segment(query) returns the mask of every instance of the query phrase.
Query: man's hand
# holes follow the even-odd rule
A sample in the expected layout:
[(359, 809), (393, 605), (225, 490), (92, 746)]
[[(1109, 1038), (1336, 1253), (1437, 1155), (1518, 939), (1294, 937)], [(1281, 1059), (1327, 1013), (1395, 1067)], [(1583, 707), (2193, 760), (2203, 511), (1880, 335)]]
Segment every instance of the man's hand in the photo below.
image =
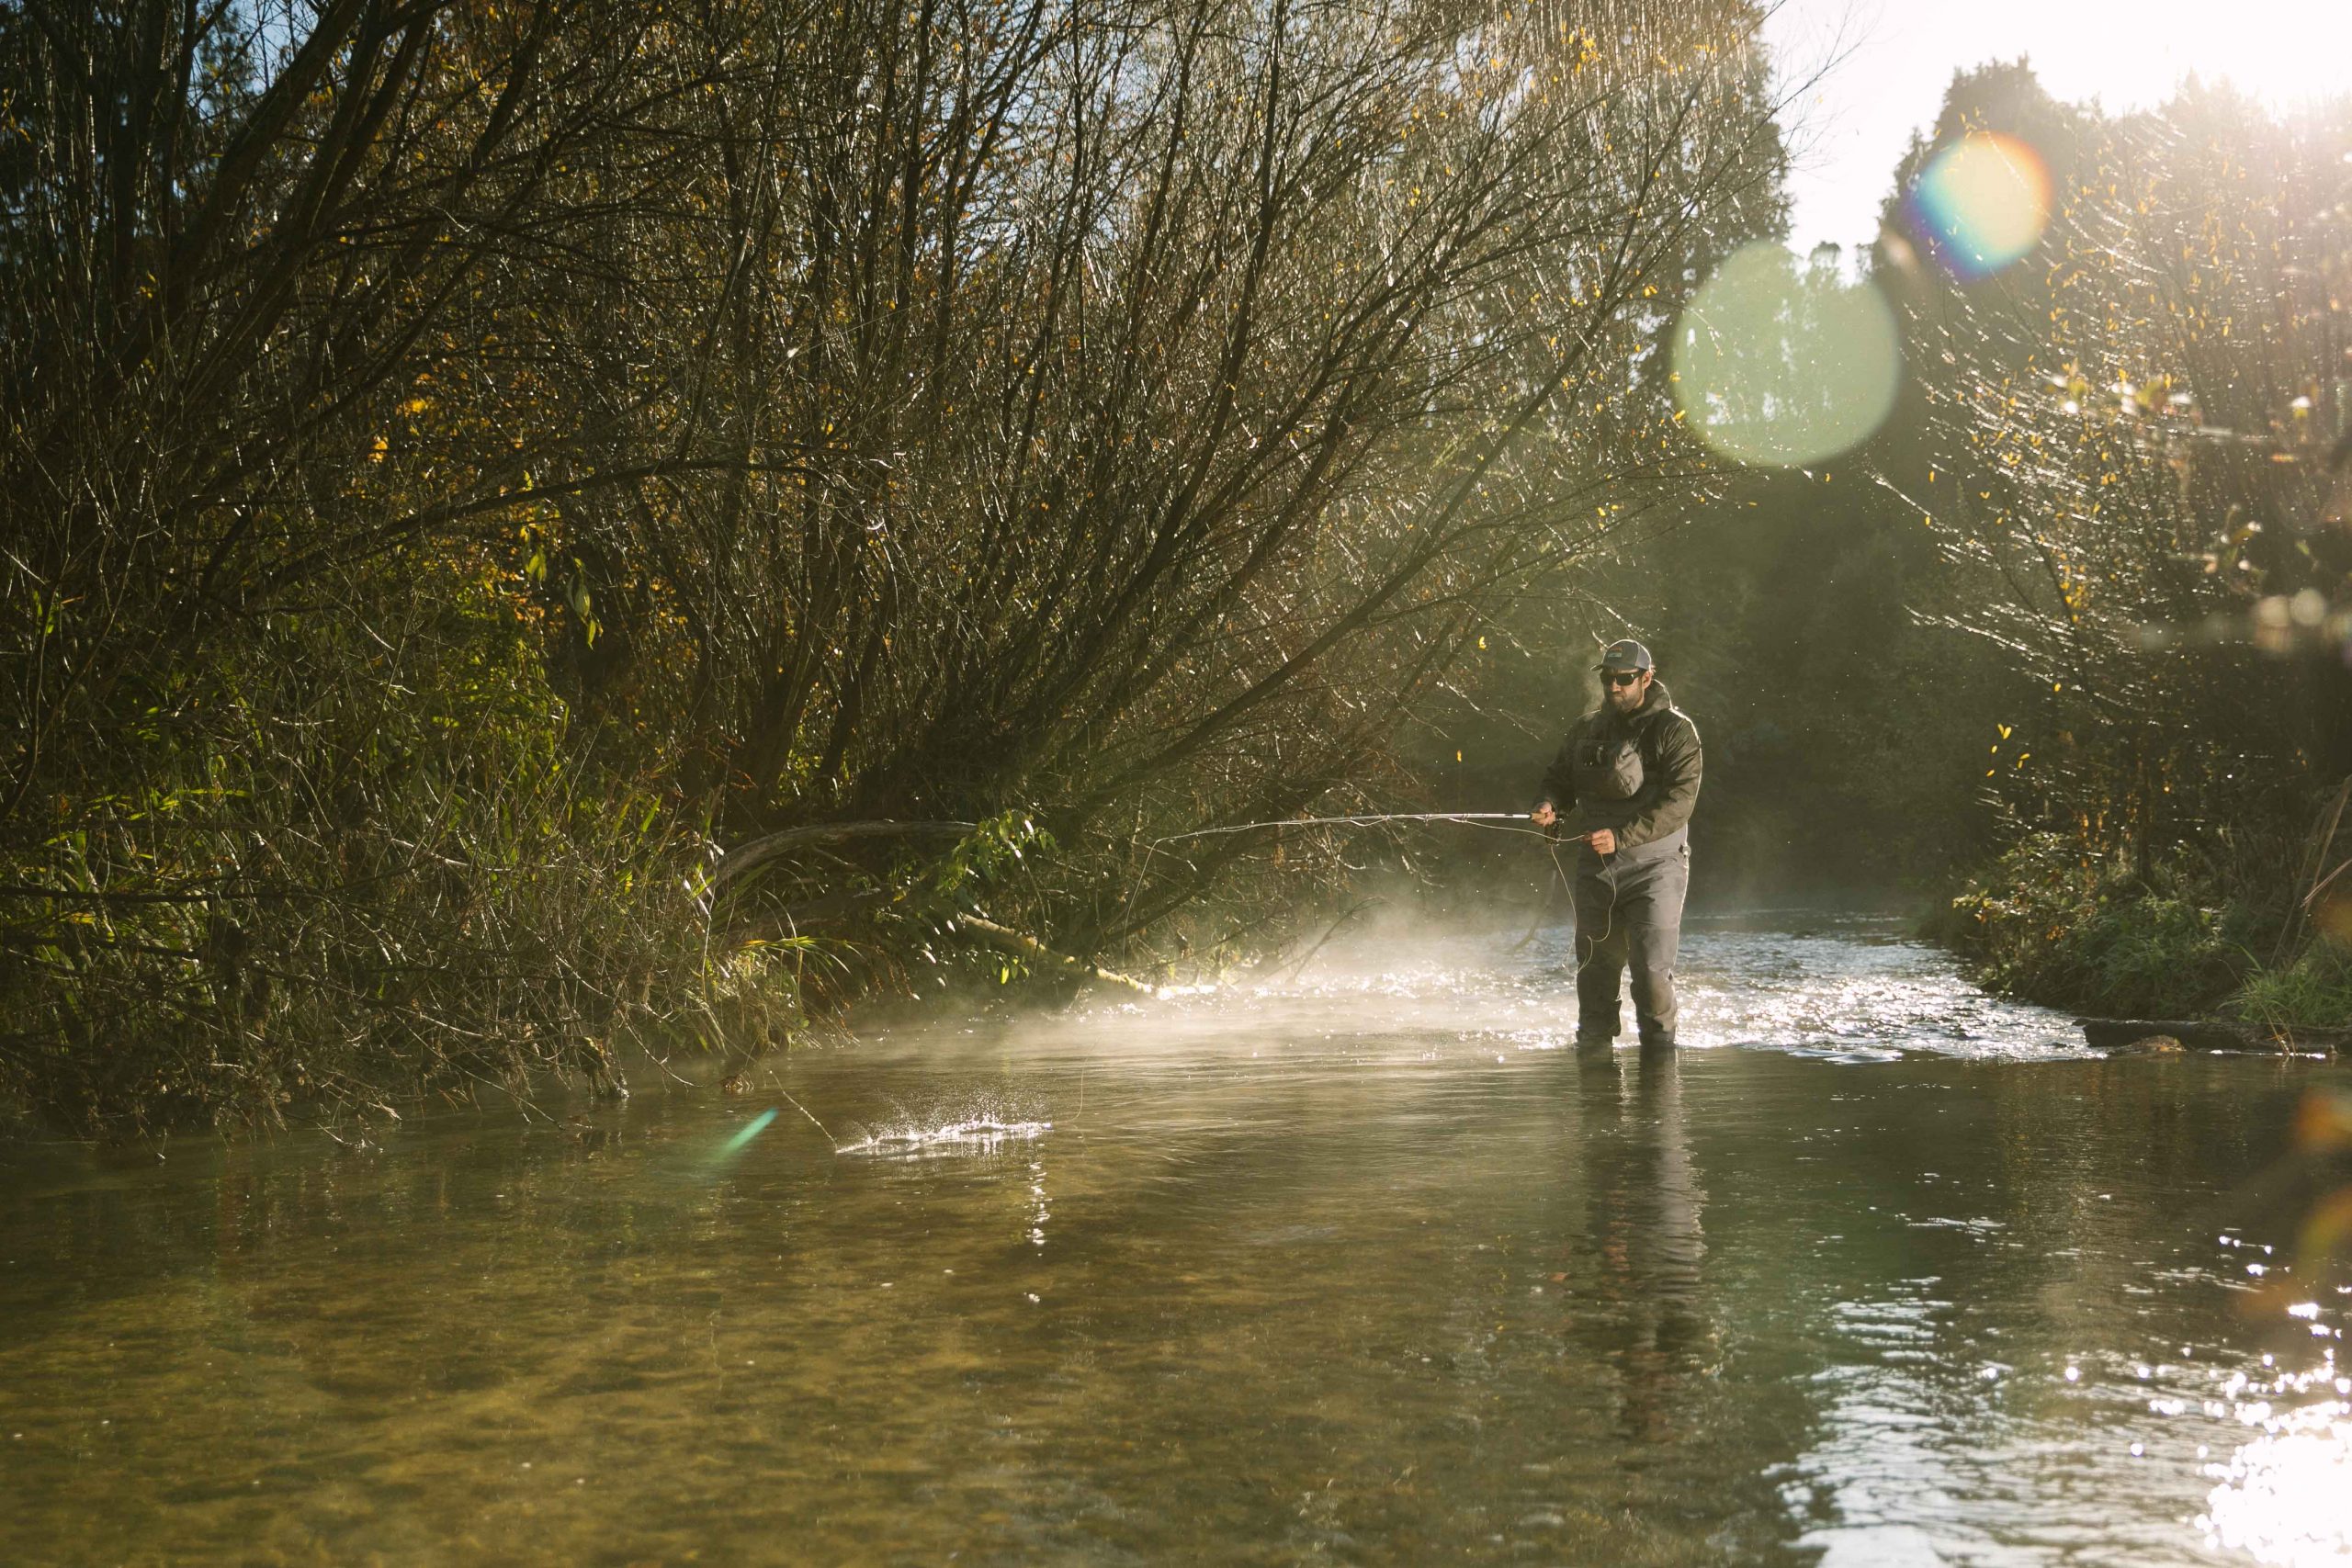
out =
[(1537, 806), (1530, 814), (1531, 819), (1539, 827), (1548, 828), (1557, 821), (1557, 816), (1553, 805), (1547, 801)]
[(1604, 856), (1612, 854), (1618, 846), (1614, 830), (1600, 829), (1593, 831), (1588, 836), (1587, 840), (1597, 853)]

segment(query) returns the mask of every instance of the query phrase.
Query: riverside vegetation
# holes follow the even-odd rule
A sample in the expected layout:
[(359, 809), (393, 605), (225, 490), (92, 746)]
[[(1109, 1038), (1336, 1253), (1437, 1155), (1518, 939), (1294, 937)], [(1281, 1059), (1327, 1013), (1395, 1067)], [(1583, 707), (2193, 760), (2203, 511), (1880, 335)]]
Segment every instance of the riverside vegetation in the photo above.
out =
[[(1588, 628), (1631, 626), (1685, 651), (1674, 684), (1710, 727), (1712, 830), (1761, 877), (1843, 855), (1888, 878), (1976, 870), (1955, 936), (1993, 978), (2035, 996), (2320, 1020), (2345, 1007), (2333, 819), (2346, 566), (2324, 456), (2343, 418), (2344, 115), (2280, 125), (2214, 94), (2120, 122), (2055, 106), (2007, 67), (1957, 82), (1939, 140), (1999, 122), (2046, 142), (2064, 196), (2041, 252), (1999, 279), (1967, 285), (1883, 246), (1869, 268), (1901, 305), (1911, 381), (1889, 427), (1838, 474), (1745, 472), (1711, 452), (1675, 408), (1660, 338), (1718, 261), (1785, 226), (1778, 107), (1749, 0), (1620, 0), (1582, 7), (1117, 0), (1111, 8), (780, 4), (33, 4), (0, 21), (0, 1091), (83, 1134), (376, 1111), (549, 1068), (616, 1088), (630, 1035), (751, 1055), (866, 996), (1055, 977), (1062, 958), (1143, 974), (1274, 945), (1356, 873), (1339, 840), (1303, 829), (1154, 844), (1208, 824), (1430, 801), (1466, 736), (1503, 780), (1532, 763)], [(1853, 768), (1857, 736), (1911, 766)]]
[(2188, 83), (2168, 105), (2120, 118), (2052, 102), (2022, 64), (1990, 67), (1955, 84), (1938, 136), (2003, 130), (2041, 148), (2052, 175), (2050, 230), (2025, 265), (1976, 288), (1909, 290), (1910, 361), (1926, 370), (1910, 445), (1880, 467), (1881, 492), (1921, 520), (1952, 571), (1951, 603), (1935, 623), (1973, 637), (2017, 680), (1981, 756), (2000, 852), (1974, 872), (1944, 928), (1997, 984), (2066, 1007), (2131, 1016), (2232, 1015), (2276, 1028), (2352, 1024), (2352, 107), (2340, 104), (2280, 122), (2233, 93)]
[[(1756, 904), (1900, 888), (1987, 984), (2055, 1007), (2119, 1017), (2232, 1016), (2278, 1029), (2352, 1024), (2352, 110), (2341, 105), (2281, 120), (2232, 94), (2187, 84), (2170, 104), (2121, 118), (2052, 101), (2021, 62), (1957, 75), (1935, 124), (1892, 175), (1882, 234), (1859, 270), (1890, 302), (1903, 342), (1903, 390), (1884, 425), (1859, 449), (1800, 468), (1753, 471), (1580, 578), (1574, 600), (1516, 607), (1507, 656), (1472, 673), (1423, 764), (1442, 779), (1465, 730), (1471, 754), (1508, 757), (1463, 799), (1515, 789), (1544, 739), (1525, 714), (1573, 712), (1583, 698), (1556, 652), (1592, 628), (1648, 637), (1708, 740), (1706, 804), (1693, 826), (1699, 886)], [(1973, 138), (2000, 138), (2046, 172), (2048, 227), (2014, 265), (1980, 277), (1954, 265), (1912, 192), (1934, 157)], [(1790, 317), (1852, 281), (1833, 249), (1794, 265)], [(1793, 331), (1780, 354), (1804, 376), (1821, 368)]]
[(1771, 221), (1782, 159), (1746, 0), (1619, 0), (1567, 15), (1479, 4), (35, 4), (0, 20), (0, 538), (1, 1089), (77, 1131), (273, 1119), (301, 1103), (356, 1109), (551, 1067), (613, 1081), (616, 1039), (662, 1030), (749, 1053), (847, 999), (958, 966), (1010, 981), (1035, 949), (1129, 963), (1262, 927), (1339, 866), (1328, 844), (1231, 840), (1151, 855), (1152, 836), (1388, 788), (1395, 726), (1476, 649), (1493, 603), (1573, 572), (1627, 519), (1725, 482), (1646, 387), (1623, 375), (1717, 248)]

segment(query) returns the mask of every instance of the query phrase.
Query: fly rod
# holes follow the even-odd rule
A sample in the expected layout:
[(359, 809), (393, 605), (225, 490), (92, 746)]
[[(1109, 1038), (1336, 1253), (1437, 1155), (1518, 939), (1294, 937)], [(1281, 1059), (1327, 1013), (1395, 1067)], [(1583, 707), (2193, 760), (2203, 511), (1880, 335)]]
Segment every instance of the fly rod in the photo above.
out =
[[(1183, 840), (1273, 828), (1323, 826), (1374, 826), (1395, 822), (1450, 821), (1476, 824), (1521, 821), (1528, 815), (1524, 812), (1430, 812), (1426, 813), (1380, 813), (1289, 818), (1216, 826), (1157, 838), (1147, 841), (1153, 846)], [(1504, 829), (1539, 833), (1536, 829)]]

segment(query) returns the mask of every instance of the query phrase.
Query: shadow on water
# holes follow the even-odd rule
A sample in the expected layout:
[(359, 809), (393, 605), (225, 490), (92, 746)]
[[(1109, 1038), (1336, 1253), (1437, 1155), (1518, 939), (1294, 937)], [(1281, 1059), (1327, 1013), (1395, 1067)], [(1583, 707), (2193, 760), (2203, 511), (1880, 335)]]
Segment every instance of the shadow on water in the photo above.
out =
[(1974, 993), (1939, 955), (1878, 928), (1815, 921), (1800, 931), (1732, 921), (1691, 932), (1686, 1052), (1577, 1054), (1559, 942), (1364, 944), (1279, 986), (900, 1032), (778, 1064), (770, 1096), (647, 1096), (554, 1126), (436, 1117), (366, 1153), (298, 1136), (253, 1146), (183, 1145), (144, 1168), (19, 1146), (0, 1174), (0, 1559), (12, 1562), (2340, 1562), (2352, 1549), (2342, 1281), (2299, 1245), (2326, 1173), (2285, 1161), (2300, 1107), (2352, 1086), (2332, 1064), (2211, 1058), (2098, 1060), (2046, 1015)]

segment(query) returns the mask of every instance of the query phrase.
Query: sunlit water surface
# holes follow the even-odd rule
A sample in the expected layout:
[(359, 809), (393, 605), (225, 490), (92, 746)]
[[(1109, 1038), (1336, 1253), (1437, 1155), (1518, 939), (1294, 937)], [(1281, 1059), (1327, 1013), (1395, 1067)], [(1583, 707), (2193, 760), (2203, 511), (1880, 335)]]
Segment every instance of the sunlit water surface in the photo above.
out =
[(1526, 948), (1371, 942), (1280, 985), (888, 1037), (792, 1057), (742, 1099), (654, 1092), (524, 1126), (512, 1113), (433, 1117), (356, 1151), (314, 1134), (132, 1157), (19, 1145), (0, 1156), (0, 1560), (14, 1563), (1360, 1562), (2038, 1563), (2352, 1561), (2352, 1387), (2335, 1372), (2346, 1292), (2298, 1247), (2342, 1173), (2294, 1147), (2296, 1108), (2352, 1085), (2333, 1064), (2207, 1056), (2098, 1059), (2055, 1017), (1976, 994), (1935, 953), (1849, 923), (1774, 931), (1727, 921), (1687, 935), (1685, 1050), (1677, 1062), (1578, 1059), (1557, 932)]

